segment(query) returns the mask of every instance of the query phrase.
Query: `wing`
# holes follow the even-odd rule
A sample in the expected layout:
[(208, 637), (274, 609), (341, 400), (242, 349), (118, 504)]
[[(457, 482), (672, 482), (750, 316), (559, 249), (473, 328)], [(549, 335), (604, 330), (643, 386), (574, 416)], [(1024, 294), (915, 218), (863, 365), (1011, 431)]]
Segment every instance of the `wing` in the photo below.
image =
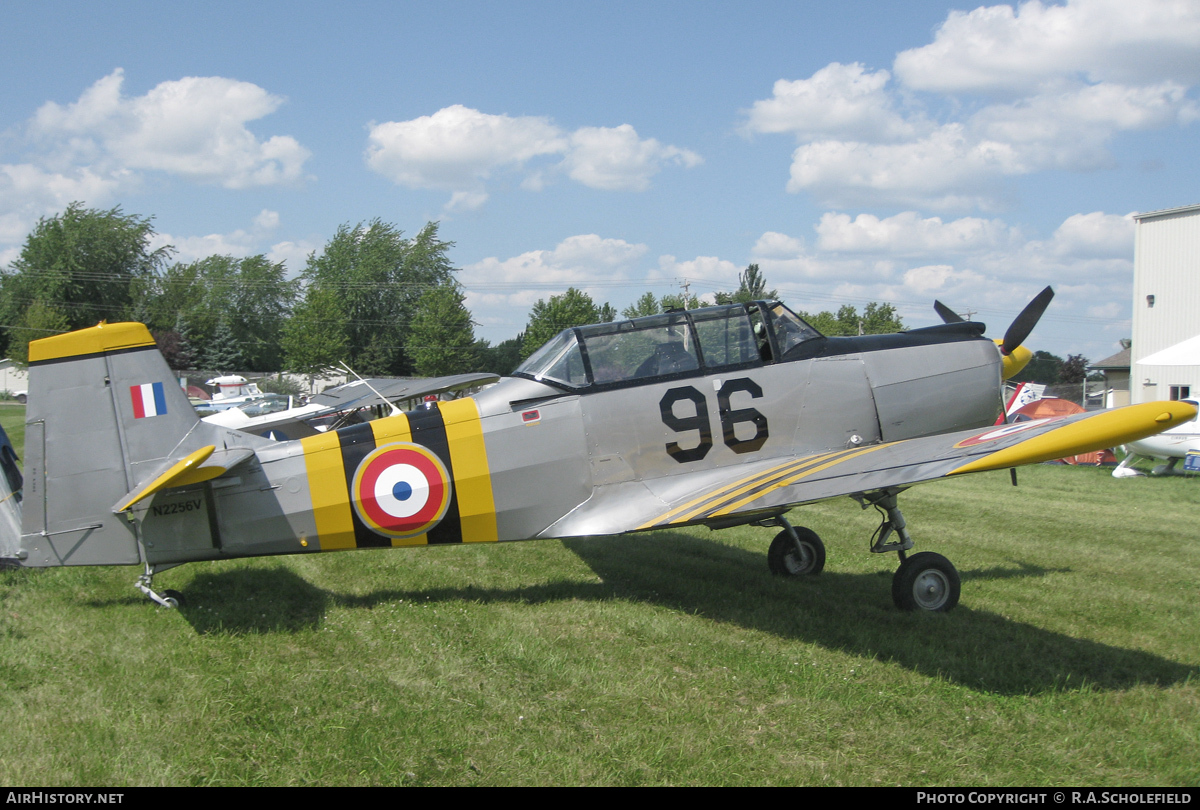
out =
[(310, 402), (326, 406), (329, 412), (341, 411), (400, 401), (487, 385), (500, 379), (498, 375), (491, 373), (472, 373), (411, 380), (371, 379), (364, 382), (360, 380), (352, 381), (314, 396)]
[(1109, 447), (1154, 434), (1196, 416), (1196, 408), (1182, 402), (1154, 402), (1096, 413), (1030, 421), (782, 459), (778, 458), (636, 482), (628, 482), (598, 488), (593, 497), (544, 532), (543, 537), (562, 537), (610, 534), (692, 524), (730, 525), (781, 512), (801, 504), (888, 487), (903, 487), (956, 475), (1036, 463)]
[(500, 376), (490, 373), (472, 373), (412, 380), (370, 379), (366, 381), (356, 380), (315, 395), (307, 405), (288, 410), (251, 418), (238, 409), (233, 409), (205, 417), (206, 422), (274, 438), (294, 439), (317, 435), (318, 431), (308, 424), (311, 420), (337, 413), (455, 391), (497, 382)]

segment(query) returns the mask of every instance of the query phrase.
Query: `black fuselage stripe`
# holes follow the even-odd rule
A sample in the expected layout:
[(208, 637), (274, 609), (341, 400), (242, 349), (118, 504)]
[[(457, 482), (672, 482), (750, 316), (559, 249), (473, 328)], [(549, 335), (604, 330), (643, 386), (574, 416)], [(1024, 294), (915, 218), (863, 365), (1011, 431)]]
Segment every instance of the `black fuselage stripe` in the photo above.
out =
[[(454, 473), (444, 421), (441, 413), (436, 406), (429, 409), (423, 408), (407, 413), (413, 442), (426, 448), (435, 454), (442, 462), (452, 483), (454, 480)], [(457, 490), (452, 484), (450, 501), (445, 515), (439, 524), (428, 532), (428, 544), (463, 543)]]
[[(375, 449), (376, 444), (373, 432), (369, 423), (364, 423), (337, 430), (347, 485), (347, 490), (352, 500), (356, 498), (354, 483), (355, 473), (363, 459)], [(354, 530), (356, 548), (370, 548), (391, 547), (390, 539), (373, 531), (362, 522), (355, 509), (351, 509), (351, 518)]]

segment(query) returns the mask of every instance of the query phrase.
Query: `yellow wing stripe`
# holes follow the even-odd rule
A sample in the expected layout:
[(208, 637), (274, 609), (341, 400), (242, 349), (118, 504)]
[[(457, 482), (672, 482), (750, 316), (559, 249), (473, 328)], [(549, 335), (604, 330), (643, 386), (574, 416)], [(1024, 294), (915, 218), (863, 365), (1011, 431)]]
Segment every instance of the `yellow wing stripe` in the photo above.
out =
[(812, 474), (823, 471), (850, 459), (881, 449), (884, 445), (876, 445), (866, 448), (840, 454), (836, 457), (821, 464), (813, 465), (794, 474), (787, 475), (771, 482), (769, 486), (757, 489), (752, 493), (711, 513), (711, 517), (721, 516), (731, 514), (743, 506), (761, 497), (772, 490), (788, 486)]
[(308, 484), (319, 543), (321, 550), (340, 550), (356, 548), (350, 501), (339, 437), (334, 430), (318, 435), (301, 439), (308, 479)]
[[(806, 459), (802, 461), (792, 460), (731, 483), (686, 502), (641, 525), (637, 529), (648, 529), (676, 522), (685, 522), (691, 517), (680, 517), (686, 513), (698, 512), (746, 486), (753, 486), (759, 481), (813, 460)], [(826, 458), (829, 453), (816, 458)]]
[(820, 469), (824, 469), (848, 458), (876, 449), (880, 446), (870, 448), (838, 451), (789, 461), (734, 482), (681, 505), (638, 527), (640, 530), (726, 514), (736, 507), (760, 497), (764, 491), (775, 487), (780, 480), (797, 480)]
[(457, 495), (463, 542), (496, 542), (498, 535), (494, 499), (481, 421), (475, 401), (469, 397), (440, 404), (440, 409), (444, 422)]
[(151, 347), (156, 345), (146, 326), (140, 323), (127, 322), (110, 324), (102, 323), (97, 326), (30, 342), (28, 351), (29, 362), (33, 363), (132, 348)]
[(1197, 408), (1183, 402), (1160, 401), (1140, 404), (1101, 413), (1063, 426), (983, 457), (953, 470), (950, 475), (998, 469), (1051, 460), (1101, 449), (1146, 437), (1187, 421), (1197, 416)]

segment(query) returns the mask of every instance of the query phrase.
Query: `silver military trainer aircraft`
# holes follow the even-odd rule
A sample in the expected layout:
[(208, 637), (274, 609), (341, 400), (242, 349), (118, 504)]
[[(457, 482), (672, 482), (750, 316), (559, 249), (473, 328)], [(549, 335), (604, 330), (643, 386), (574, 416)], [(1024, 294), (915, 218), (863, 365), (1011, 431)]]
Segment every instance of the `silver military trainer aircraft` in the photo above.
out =
[(720, 306), (563, 330), (508, 378), (467, 398), (291, 441), (278, 442), (200, 421), (141, 323), (108, 324), (32, 342), (22, 513), (0, 523), (0, 557), (21, 566), (144, 565), (136, 586), (159, 604), (177, 605), (180, 594), (152, 590), (153, 574), (189, 561), (342, 550), (607, 535), (689, 525), (720, 528), (749, 523), (780, 528), (766, 555), (771, 572), (786, 576), (815, 575), (824, 567), (825, 549), (816, 532), (789, 524), (784, 515), (799, 504), (848, 495), (883, 514), (871, 551), (900, 555), (891, 592), (898, 608), (948, 611), (959, 601), (960, 578), (948, 559), (931, 552), (908, 554), (913, 544), (896, 500), (910, 485), (969, 472), (1008, 468), (1107, 447), (1156, 433), (1195, 416), (1191, 404), (1155, 402), (1094, 414), (997, 426), (1002, 384), (1031, 354), (1021, 345), (1052, 296), (1048, 288), (1018, 318), (1001, 342), (985, 339), (981, 323), (963, 322), (940, 303), (945, 324), (886, 336), (824, 337), (777, 301)]

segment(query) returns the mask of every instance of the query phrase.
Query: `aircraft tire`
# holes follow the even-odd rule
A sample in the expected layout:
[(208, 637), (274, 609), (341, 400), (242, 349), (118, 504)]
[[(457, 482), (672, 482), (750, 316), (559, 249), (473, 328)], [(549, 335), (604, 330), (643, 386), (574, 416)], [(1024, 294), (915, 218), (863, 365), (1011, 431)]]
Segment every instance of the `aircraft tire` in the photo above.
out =
[(960, 598), (961, 582), (958, 572), (948, 559), (939, 554), (931, 552), (921, 552), (910, 557), (901, 563), (893, 578), (892, 589), (893, 600), (897, 608), (903, 611), (924, 610), (932, 612), (947, 612), (956, 606)]
[(788, 577), (805, 576), (814, 576), (822, 572), (825, 564), (826, 554), (824, 544), (816, 533), (804, 527), (793, 527), (804, 553), (802, 558), (797, 552), (795, 544), (787, 530), (781, 531), (773, 540), (768, 551), (768, 566), (772, 574)]
[(176, 590), (169, 589), (162, 592), (163, 599), (173, 608), (178, 608), (186, 605), (186, 601), (183, 594)]

